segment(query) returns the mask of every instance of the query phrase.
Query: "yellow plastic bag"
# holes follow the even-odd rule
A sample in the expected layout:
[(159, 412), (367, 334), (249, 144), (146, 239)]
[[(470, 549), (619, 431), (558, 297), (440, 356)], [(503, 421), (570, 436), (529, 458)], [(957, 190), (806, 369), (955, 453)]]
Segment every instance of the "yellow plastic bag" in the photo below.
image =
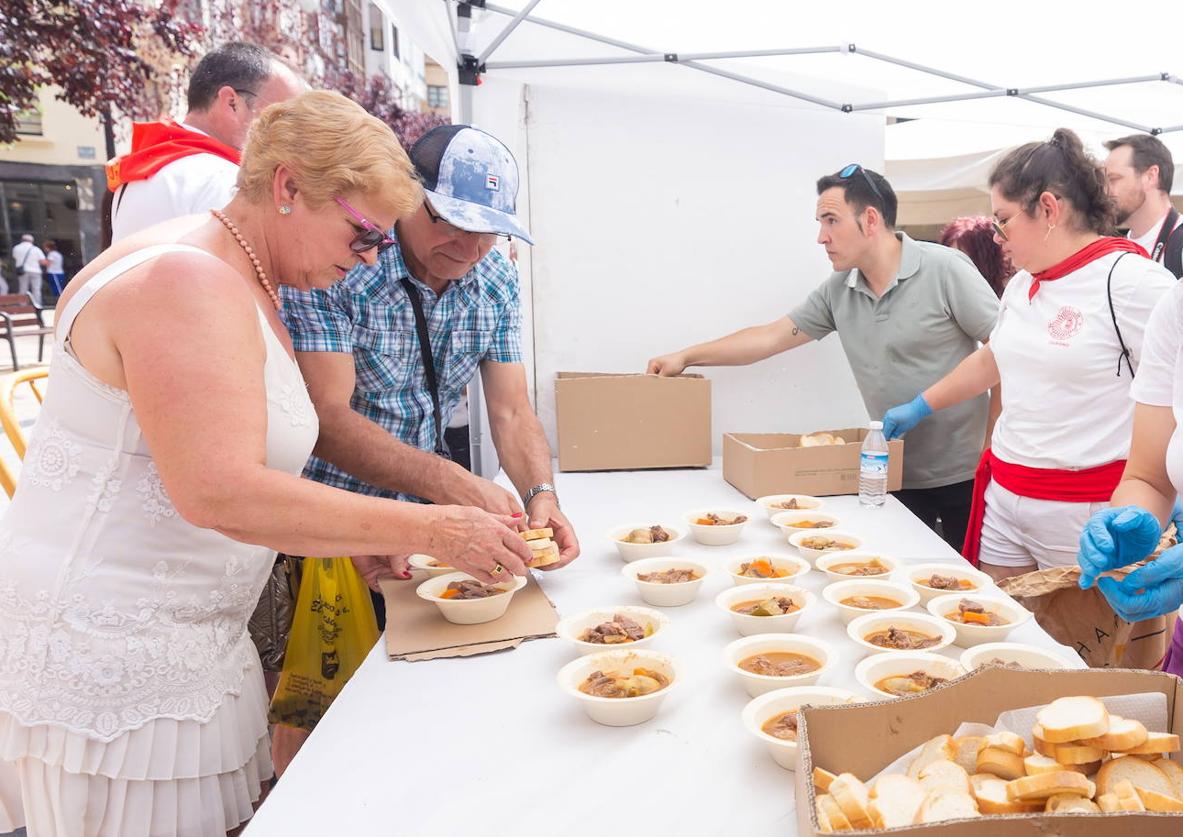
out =
[(369, 591), (348, 557), (340, 558), (305, 558), (300, 586), (285, 660), (279, 682), (270, 705), (270, 722), (307, 730), (313, 728), (373, 647), (379, 634)]

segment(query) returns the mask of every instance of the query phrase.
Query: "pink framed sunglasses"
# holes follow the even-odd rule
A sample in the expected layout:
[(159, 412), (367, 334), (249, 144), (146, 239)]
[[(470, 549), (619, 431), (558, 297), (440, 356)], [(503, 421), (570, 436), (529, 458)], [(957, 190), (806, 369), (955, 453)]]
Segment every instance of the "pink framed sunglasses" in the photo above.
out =
[(363, 231), (357, 234), (350, 244), (351, 251), (359, 254), (374, 248), (380, 253), (397, 243), (381, 229), (363, 216), (341, 197), (336, 197), (333, 199), (363, 227)]

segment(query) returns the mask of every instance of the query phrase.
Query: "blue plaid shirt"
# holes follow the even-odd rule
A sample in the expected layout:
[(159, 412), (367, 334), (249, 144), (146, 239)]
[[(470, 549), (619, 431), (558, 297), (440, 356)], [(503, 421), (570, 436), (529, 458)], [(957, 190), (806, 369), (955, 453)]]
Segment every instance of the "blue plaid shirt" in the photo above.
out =
[[(443, 427), (447, 425), (482, 360), (504, 363), (522, 363), (519, 282), (515, 266), (494, 249), (465, 276), (449, 284), (440, 296), (410, 275), (397, 244), (381, 254), (375, 267), (359, 266), (330, 288), (302, 292), (281, 284), (283, 318), (297, 352), (350, 352), (354, 357), (356, 381), (350, 407), (387, 430), (401, 441), (426, 451), (435, 450), (436, 438), (431, 394), (427, 385), (412, 306), (399, 280), (409, 278), (420, 291), (439, 385)], [(313, 455), (303, 475), (322, 483), (365, 494), (409, 500), (419, 499), (366, 483)]]

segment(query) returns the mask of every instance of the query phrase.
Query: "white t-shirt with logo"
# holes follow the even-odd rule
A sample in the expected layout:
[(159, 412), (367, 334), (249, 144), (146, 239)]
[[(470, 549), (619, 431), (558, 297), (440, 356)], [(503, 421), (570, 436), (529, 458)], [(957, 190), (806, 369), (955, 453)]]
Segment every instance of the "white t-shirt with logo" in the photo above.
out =
[(1121, 256), (1112, 276), (1112, 299), (1117, 322), (1136, 371), (1139, 367), (1146, 325), (1155, 304), (1178, 283), (1164, 267), (1136, 254), (1113, 253), (1102, 257), (1057, 280), (1041, 282), (1034, 299), (1028, 296), (1034, 279), (1026, 269), (1014, 275), (1004, 291), (999, 318), (989, 342), (1001, 375), (1002, 412), (993, 430), (992, 449), (999, 458), (1015, 464), (1044, 469), (1083, 469), (1112, 462), (1128, 456), (1132, 425), (1131, 375), (1123, 360), (1117, 374), (1121, 348), (1110, 312), (1105, 285), (1111, 269)]
[[(162, 221), (224, 207), (234, 196), (239, 166), (212, 153), (198, 153), (177, 160), (165, 166), (147, 180), (134, 181), (116, 190), (112, 203), (112, 242), (118, 242), (123, 238)], [(181, 126), (198, 134), (204, 133), (187, 125)]]
[[(1144, 248), (1147, 252), (1153, 256), (1153, 251), (1159, 235), (1167, 216), (1165, 214), (1158, 222), (1153, 225), (1149, 231), (1142, 236), (1136, 238), (1132, 235), (1132, 231), (1127, 233), (1127, 237)], [(1176, 229), (1183, 224), (1183, 214), (1180, 215), (1176, 223)], [(1162, 262), (1162, 257), (1157, 261)]]

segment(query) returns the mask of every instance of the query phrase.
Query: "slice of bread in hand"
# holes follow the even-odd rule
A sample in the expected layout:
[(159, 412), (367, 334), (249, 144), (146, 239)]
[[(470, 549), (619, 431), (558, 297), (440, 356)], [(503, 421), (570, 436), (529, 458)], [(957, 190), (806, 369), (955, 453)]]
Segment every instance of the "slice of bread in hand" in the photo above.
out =
[(1114, 755), (1143, 755), (1172, 753), (1180, 750), (1180, 740), (1178, 735), (1167, 733), (1158, 733), (1150, 732), (1143, 743), (1138, 746), (1119, 752)]
[(1153, 764), (1145, 760), (1126, 756), (1114, 759), (1103, 764), (1096, 776), (1097, 787), (1101, 793), (1116, 792), (1118, 783), (1128, 780), (1132, 785), (1167, 796), (1173, 796), (1176, 792), (1173, 784), (1166, 774)]
[(1176, 798), (1183, 799), (1183, 766), (1176, 762), (1163, 758), (1151, 763), (1160, 769), (1170, 780), (1176, 791), (1174, 795)]
[(912, 778), (918, 778), (920, 770), (933, 761), (942, 760), (956, 761), (956, 750), (952, 737), (947, 734), (933, 738), (924, 744), (919, 755), (915, 758), (909, 767), (906, 774)]
[(983, 773), (989, 773), (1006, 780), (1013, 780), (1025, 776), (1026, 772), (1023, 758), (1013, 752), (992, 747), (987, 747), (979, 753), (976, 772)]
[[(560, 559), (560, 552), (558, 546), (552, 541), (547, 540), (543, 541), (535, 540), (527, 543), (531, 548), (532, 556), (526, 565), (532, 568), (541, 568), (557, 563)], [(545, 544), (539, 548), (537, 544)]]
[(1043, 809), (1037, 803), (1027, 803), (1010, 800), (1007, 791), (1007, 782), (991, 774), (984, 773), (971, 776), (970, 780), (974, 795), (981, 813), (994, 815), (999, 814), (1032, 813)]
[(547, 528), (531, 529), (525, 530), (520, 533), (523, 539), (530, 541), (542, 539), (548, 539), (553, 538), (554, 533), (552, 528), (546, 527)]
[(1138, 721), (1111, 715), (1109, 729), (1105, 735), (1080, 741), (1081, 745), (1090, 746), (1109, 751), (1128, 751), (1141, 745), (1148, 739), (1147, 729)]
[(831, 784), (836, 775), (819, 767), (814, 767), (812, 775), (813, 782), (817, 790), (824, 793), (828, 791)]
[(937, 760), (922, 768), (918, 776), (919, 781), (927, 794), (931, 794), (941, 790), (952, 790), (970, 794), (971, 790), (968, 773), (960, 766), (954, 762), (946, 760)]
[(1106, 734), (1109, 728), (1109, 715), (1103, 703), (1094, 697), (1078, 696), (1058, 698), (1037, 712), (1037, 721), (1042, 730), (1040, 736), (1044, 741), (1055, 744), (1073, 742), (1088, 738), (1093, 738)]
[(859, 829), (870, 828), (874, 824), (871, 815), (867, 809), (869, 801), (869, 793), (865, 785), (852, 774), (844, 773), (838, 775), (830, 784), (829, 792), (853, 828)]
[(921, 808), (919, 822), (924, 823), (929, 823), (955, 819), (981, 816), (977, 803), (973, 796), (965, 792), (946, 790), (942, 790), (927, 796)]
[(1022, 801), (1044, 800), (1057, 794), (1073, 794), (1082, 796), (1093, 797), (1096, 789), (1094, 784), (1081, 774), (1070, 771), (1063, 771), (1052, 773), (1045, 773), (1034, 776), (1027, 776), (1007, 783), (1008, 797), (1013, 800)]
[(1044, 810), (1048, 813), (1101, 813), (1099, 806), (1091, 800), (1075, 794), (1058, 794), (1048, 798)]
[(881, 777), (876, 782), (872, 791), (872, 798), (868, 806), (873, 819), (878, 823), (878, 827), (891, 828), (915, 824), (918, 820), (920, 809), (926, 797), (926, 793), (920, 783), (915, 779), (900, 774), (890, 774)]
[(986, 738), (981, 736), (965, 736), (954, 739), (955, 756), (954, 761), (970, 774), (977, 772), (977, 761), (979, 752), (986, 746)]

